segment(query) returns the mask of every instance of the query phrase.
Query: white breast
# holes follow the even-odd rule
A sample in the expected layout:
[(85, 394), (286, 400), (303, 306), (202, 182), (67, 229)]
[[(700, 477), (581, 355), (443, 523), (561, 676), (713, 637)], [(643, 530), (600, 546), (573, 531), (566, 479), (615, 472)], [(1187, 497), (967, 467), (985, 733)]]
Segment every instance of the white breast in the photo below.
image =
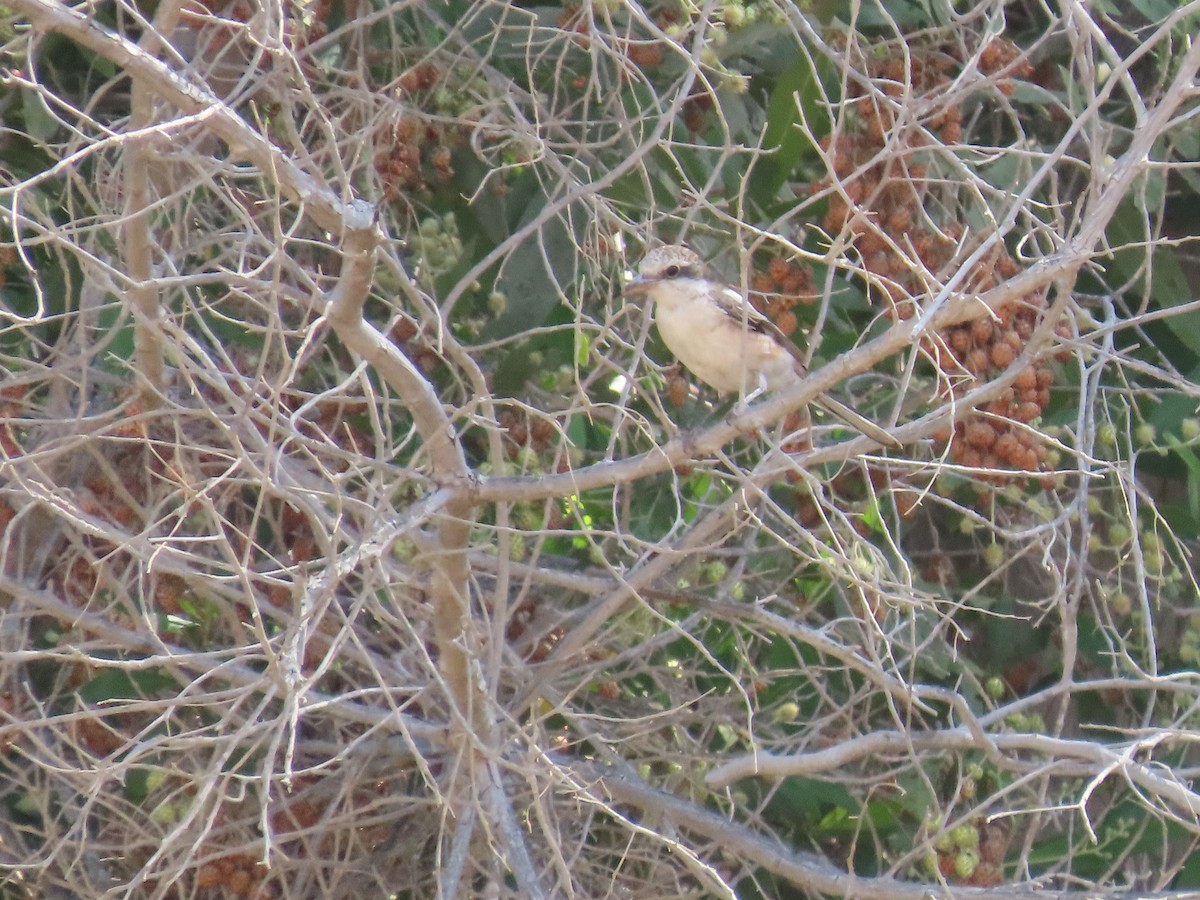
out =
[(733, 319), (720, 306), (705, 300), (707, 283), (681, 279), (673, 282), (657, 285), (654, 292), (657, 325), (663, 341), (680, 362), (699, 379), (722, 393), (739, 392), (748, 393), (762, 387), (774, 390), (790, 384), (797, 377), (794, 358), (769, 335), (748, 330), (746, 323)]

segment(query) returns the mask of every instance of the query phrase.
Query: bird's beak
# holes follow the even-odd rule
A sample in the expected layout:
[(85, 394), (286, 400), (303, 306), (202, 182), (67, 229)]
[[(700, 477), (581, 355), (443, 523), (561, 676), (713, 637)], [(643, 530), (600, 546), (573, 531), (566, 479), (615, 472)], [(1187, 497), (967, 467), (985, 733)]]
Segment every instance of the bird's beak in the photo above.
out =
[(652, 279), (647, 279), (640, 275), (636, 275), (630, 280), (626, 282), (623, 289), (625, 296), (630, 297), (644, 296), (655, 283)]

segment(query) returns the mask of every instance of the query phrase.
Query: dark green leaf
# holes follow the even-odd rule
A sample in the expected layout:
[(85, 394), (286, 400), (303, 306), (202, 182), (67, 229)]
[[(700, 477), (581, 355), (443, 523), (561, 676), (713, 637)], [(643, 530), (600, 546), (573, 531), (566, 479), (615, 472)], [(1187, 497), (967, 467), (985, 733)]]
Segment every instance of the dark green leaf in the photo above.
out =
[(750, 196), (761, 206), (766, 207), (773, 201), (781, 188), (802, 162), (815, 156), (816, 149), (801, 126), (805, 124), (811, 133), (820, 135), (829, 133), (830, 125), (828, 114), (821, 100), (823, 93), (819, 77), (805, 56), (797, 55), (791, 66), (778, 77), (768, 103), (767, 116), (762, 145), (770, 154), (755, 166), (750, 177)]
[(137, 699), (153, 696), (164, 689), (174, 687), (176, 680), (156, 669), (128, 672), (117, 669), (107, 669), (102, 671), (81, 687), (78, 692), (78, 696), (87, 703), (94, 704), (116, 699)]

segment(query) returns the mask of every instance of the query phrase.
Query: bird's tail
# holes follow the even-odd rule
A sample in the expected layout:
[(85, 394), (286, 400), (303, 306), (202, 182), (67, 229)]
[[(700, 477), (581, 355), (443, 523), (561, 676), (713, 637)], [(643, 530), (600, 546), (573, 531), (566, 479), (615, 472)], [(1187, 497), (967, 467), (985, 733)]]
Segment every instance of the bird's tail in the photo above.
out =
[(844, 404), (827, 396), (823, 396), (814, 401), (814, 403), (852, 428), (883, 446), (895, 448), (899, 448), (903, 446), (899, 440), (883, 428), (871, 421)]

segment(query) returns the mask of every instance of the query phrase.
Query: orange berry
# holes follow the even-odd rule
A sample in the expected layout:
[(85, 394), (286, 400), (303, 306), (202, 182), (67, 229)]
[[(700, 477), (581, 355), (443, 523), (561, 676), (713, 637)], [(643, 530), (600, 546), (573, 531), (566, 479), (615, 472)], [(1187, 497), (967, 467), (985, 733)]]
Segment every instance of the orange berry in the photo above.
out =
[(668, 402), (675, 407), (682, 407), (687, 398), (689, 389), (689, 382), (683, 377), (677, 375), (669, 380), (667, 384), (667, 390)]
[(888, 227), (896, 235), (903, 234), (909, 231), (912, 225), (912, 215), (911, 210), (903, 206), (899, 206), (892, 211), (888, 219)]
[(1014, 452), (1020, 449), (1018, 441), (1011, 431), (1006, 431), (1002, 434), (1000, 434), (993, 446), (994, 453), (1008, 460)]
[(1036, 389), (1038, 380), (1036, 370), (1032, 367), (1028, 367), (1020, 372), (1014, 380), (1013, 387), (1019, 391), (1028, 391)]
[(970, 325), (973, 338), (980, 343), (985, 343), (990, 340), (994, 332), (994, 328), (992, 320), (986, 316), (975, 321)]
[(1024, 402), (1019, 405), (1016, 412), (1016, 418), (1021, 421), (1025, 422), (1029, 422), (1041, 415), (1042, 411), (1042, 407), (1038, 404), (1033, 402)]
[(992, 363), (996, 368), (1001, 369), (1007, 368), (1013, 361), (1016, 355), (1013, 349), (1007, 343), (999, 343), (991, 345), (990, 358)]
[(663, 49), (660, 42), (649, 43), (630, 44), (628, 56), (631, 62), (640, 68), (646, 68), (659, 65), (663, 59)]
[(798, 326), (798, 319), (795, 313), (790, 310), (785, 310), (777, 315), (775, 319), (776, 325), (785, 335), (790, 335), (794, 333)]
[(965, 438), (968, 444), (979, 449), (985, 449), (991, 447), (995, 442), (997, 437), (994, 429), (988, 423), (980, 421), (974, 421), (967, 424), (965, 432)]
[(972, 468), (978, 468), (984, 466), (984, 456), (976, 449), (969, 447), (956, 447), (959, 462), (964, 466)]

